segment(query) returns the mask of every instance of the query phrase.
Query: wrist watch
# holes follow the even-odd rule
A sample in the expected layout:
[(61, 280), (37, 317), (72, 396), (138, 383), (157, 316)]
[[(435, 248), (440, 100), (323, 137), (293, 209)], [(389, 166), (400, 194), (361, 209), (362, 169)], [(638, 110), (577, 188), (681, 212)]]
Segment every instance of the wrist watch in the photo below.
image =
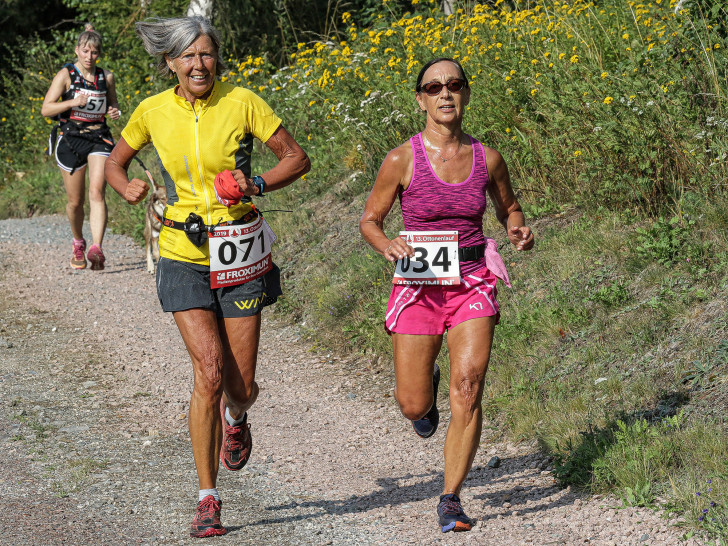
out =
[(253, 184), (254, 184), (258, 187), (259, 191), (258, 197), (259, 196), (264, 196), (264, 191), (266, 183), (264, 179), (260, 176), (254, 176), (252, 179)]

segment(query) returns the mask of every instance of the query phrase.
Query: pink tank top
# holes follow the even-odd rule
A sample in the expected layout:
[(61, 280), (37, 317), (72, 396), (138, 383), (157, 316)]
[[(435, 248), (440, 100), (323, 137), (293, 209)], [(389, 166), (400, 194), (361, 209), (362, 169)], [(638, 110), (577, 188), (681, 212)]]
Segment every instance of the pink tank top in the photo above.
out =
[[(453, 184), (442, 181), (434, 172), (428, 159), (422, 139), (422, 134), (420, 133), (410, 139), (414, 157), (412, 178), (408, 188), (400, 193), (401, 206), (405, 229), (409, 231), (423, 231), (458, 230), (459, 247), (477, 246), (486, 243), (483, 231), (483, 218), (486, 208), (486, 190), (489, 180), (483, 145), (475, 139), (468, 135), (471, 143), (473, 156), (471, 173), (465, 181)], [(473, 261), (461, 262), (460, 272), (461, 276), (475, 271), (486, 265), (486, 258)]]

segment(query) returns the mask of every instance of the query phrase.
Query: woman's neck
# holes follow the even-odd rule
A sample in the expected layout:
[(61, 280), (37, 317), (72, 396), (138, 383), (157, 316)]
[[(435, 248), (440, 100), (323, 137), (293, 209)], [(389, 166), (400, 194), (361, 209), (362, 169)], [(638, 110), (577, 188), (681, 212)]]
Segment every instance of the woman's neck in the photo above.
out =
[(77, 61), (74, 65), (77, 69), (83, 78), (88, 81), (93, 81), (95, 76), (95, 69), (90, 72), (89, 72)]
[(434, 149), (441, 149), (444, 147), (451, 146), (462, 141), (464, 134), (460, 126), (452, 129), (444, 126), (432, 126), (428, 124), (422, 132), (425, 143)]

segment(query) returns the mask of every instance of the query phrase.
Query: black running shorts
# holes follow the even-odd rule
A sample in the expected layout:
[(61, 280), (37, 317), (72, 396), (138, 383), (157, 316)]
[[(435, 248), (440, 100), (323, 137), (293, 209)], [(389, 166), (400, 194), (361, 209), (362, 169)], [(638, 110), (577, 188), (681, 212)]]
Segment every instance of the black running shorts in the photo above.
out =
[(100, 139), (92, 140), (73, 135), (59, 135), (58, 139), (55, 146), (55, 156), (58, 167), (67, 172), (73, 172), (86, 166), (88, 156), (93, 155), (97, 155), (108, 157), (112, 149), (112, 146)]
[(231, 318), (253, 316), (260, 312), (262, 308), (275, 303), (282, 292), (280, 284), (280, 269), (274, 264), (273, 269), (261, 277), (240, 285), (211, 289), (209, 267), (161, 257), (157, 267), (156, 277), (158, 298), (165, 312), (174, 312), (196, 308), (211, 309), (221, 318)]

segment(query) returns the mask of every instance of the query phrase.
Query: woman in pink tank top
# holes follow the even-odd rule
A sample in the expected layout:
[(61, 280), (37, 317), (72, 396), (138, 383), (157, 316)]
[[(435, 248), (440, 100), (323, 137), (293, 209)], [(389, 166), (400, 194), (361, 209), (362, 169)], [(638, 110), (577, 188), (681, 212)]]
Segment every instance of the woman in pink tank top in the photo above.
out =
[[(459, 493), (472, 465), (479, 444), (482, 425), (482, 395), (495, 327), (499, 316), (496, 286), (498, 277), (510, 287), (506, 270), (494, 240), (483, 235), (483, 217), (486, 210), (486, 194), (491, 198), (497, 218), (503, 225), (510, 241), (519, 252), (533, 248), (534, 238), (512, 189), (507, 167), (501, 155), (462, 131), (463, 116), (470, 99), (470, 87), (462, 66), (454, 59), (442, 58), (425, 63), (417, 78), (415, 99), (426, 118), (425, 130), (393, 150), (384, 159), (359, 224), (364, 240), (393, 264), (399, 261), (384, 325), (392, 337), (395, 369), (395, 396), (405, 417), (411, 420), (416, 433), (426, 439), (434, 434), (440, 421), (436, 401), (440, 375), (436, 362), (446, 330), (450, 359), (450, 395), (451, 417), (445, 442), (445, 479), (437, 513), (442, 532), (471, 530), (472, 522), (464, 513)], [(384, 231), (384, 220), (399, 196), (406, 233), (391, 239)]]

